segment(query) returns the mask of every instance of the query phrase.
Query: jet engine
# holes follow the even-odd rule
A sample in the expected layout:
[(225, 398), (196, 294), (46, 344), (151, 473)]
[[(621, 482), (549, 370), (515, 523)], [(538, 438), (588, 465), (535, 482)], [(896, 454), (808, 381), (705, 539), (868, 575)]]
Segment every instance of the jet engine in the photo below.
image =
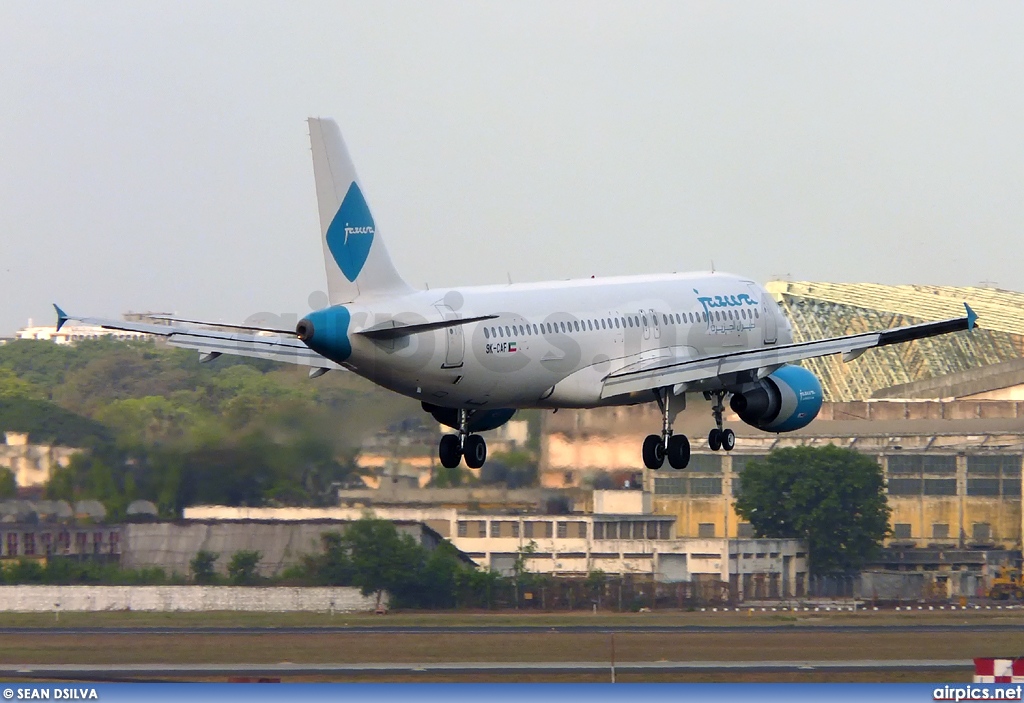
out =
[(819, 380), (813, 373), (799, 366), (785, 365), (768, 376), (756, 382), (742, 385), (732, 397), (730, 407), (746, 423), (762, 430), (774, 432), (787, 432), (805, 427), (817, 416), (822, 404), (822, 388)]

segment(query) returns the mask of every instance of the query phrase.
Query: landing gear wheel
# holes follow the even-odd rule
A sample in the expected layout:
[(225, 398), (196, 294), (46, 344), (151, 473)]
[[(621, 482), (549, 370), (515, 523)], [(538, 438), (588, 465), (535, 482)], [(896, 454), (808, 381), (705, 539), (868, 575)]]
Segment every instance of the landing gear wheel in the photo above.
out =
[(688, 464), (690, 457), (690, 445), (686, 435), (674, 435), (669, 438), (668, 447), (666, 452), (668, 461), (671, 467), (678, 470), (685, 469)]
[(708, 441), (709, 448), (713, 451), (718, 451), (722, 446), (722, 432), (718, 428), (714, 428), (709, 432)]
[(649, 469), (655, 470), (660, 469), (664, 462), (665, 458), (665, 451), (661, 436), (651, 434), (647, 436), (643, 443), (642, 453), (644, 465)]
[(443, 467), (451, 469), (458, 466), (462, 457), (462, 451), (460, 445), (459, 436), (449, 434), (442, 437), (439, 444), (439, 459)]
[(470, 435), (465, 439), (464, 450), (464, 456), (467, 467), (471, 469), (477, 469), (482, 467), (485, 462), (487, 454), (486, 444), (484, 438), (478, 435)]
[(736, 439), (734, 431), (730, 429), (724, 429), (721, 434), (721, 443), (722, 449), (728, 452), (734, 450)]

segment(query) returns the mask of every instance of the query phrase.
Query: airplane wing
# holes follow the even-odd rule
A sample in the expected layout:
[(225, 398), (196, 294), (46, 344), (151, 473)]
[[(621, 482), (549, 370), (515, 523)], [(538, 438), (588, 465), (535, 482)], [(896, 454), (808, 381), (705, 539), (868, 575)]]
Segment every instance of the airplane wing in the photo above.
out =
[(328, 370), (343, 368), (337, 364), (311, 350), (297, 338), (292, 331), (194, 321), (188, 321), (213, 327), (229, 328), (225, 331), (178, 325), (155, 324), (88, 317), (70, 316), (58, 306), (54, 305), (57, 315), (57, 327), (58, 331), (69, 319), (108, 329), (146, 333), (164, 338), (170, 346), (196, 350), (200, 353), (202, 361), (210, 361), (224, 354), (257, 358), (311, 367), (310, 376), (321, 375)]
[(602, 391), (602, 398), (711, 379), (736, 372), (758, 370), (760, 376), (766, 375), (780, 366), (805, 359), (841, 353), (845, 361), (851, 361), (870, 349), (974, 328), (978, 316), (965, 302), (966, 316), (873, 332), (791, 344), (744, 350), (684, 360), (673, 358), (642, 362), (619, 369), (606, 377)]

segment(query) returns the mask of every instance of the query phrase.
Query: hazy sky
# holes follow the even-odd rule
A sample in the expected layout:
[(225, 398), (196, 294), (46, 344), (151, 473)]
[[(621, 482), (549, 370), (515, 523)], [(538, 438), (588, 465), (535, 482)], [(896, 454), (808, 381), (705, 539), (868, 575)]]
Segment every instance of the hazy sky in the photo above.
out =
[(673, 2), (663, 3), (533, 2), (42, 3), (0, 1), (0, 335), (11, 333), (30, 317), (50, 322), (52, 300), (80, 314), (109, 315), (152, 308), (229, 322), (262, 311), (304, 313), (309, 294), (325, 286), (305, 117), (334, 116), (346, 136), (376, 220), (400, 271), (415, 285), (441, 286), (709, 268), (744, 273), (762, 281), (788, 273), (793, 279), (970, 285), (986, 280), (1024, 291), (1024, 4), (1017, 2)]

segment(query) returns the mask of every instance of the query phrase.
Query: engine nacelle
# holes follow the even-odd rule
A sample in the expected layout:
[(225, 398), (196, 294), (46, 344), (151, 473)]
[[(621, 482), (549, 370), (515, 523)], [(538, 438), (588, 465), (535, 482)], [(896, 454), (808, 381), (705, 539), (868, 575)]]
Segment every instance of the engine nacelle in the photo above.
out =
[(816, 417), (822, 405), (823, 395), (820, 381), (813, 373), (799, 366), (785, 365), (760, 381), (743, 385), (732, 397), (730, 406), (744, 422), (762, 430), (774, 432), (787, 432), (805, 427)]

